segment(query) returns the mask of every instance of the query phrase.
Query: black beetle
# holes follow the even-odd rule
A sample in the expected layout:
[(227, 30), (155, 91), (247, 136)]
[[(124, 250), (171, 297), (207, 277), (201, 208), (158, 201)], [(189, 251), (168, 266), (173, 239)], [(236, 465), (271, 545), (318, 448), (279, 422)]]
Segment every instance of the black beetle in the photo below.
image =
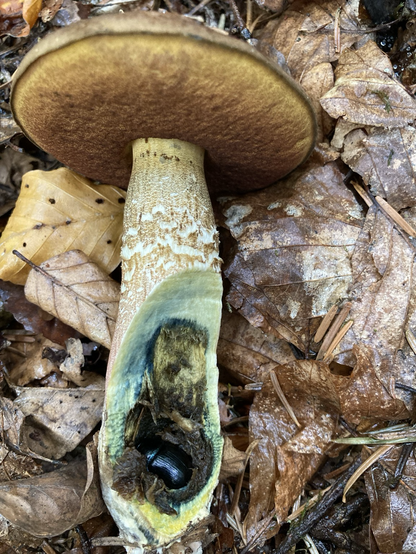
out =
[(148, 471), (155, 474), (161, 478), (169, 489), (179, 489), (185, 487), (189, 482), (192, 476), (192, 459), (181, 447), (165, 441), (157, 437), (150, 439), (145, 439), (137, 443), (135, 448), (146, 457), (146, 466)]

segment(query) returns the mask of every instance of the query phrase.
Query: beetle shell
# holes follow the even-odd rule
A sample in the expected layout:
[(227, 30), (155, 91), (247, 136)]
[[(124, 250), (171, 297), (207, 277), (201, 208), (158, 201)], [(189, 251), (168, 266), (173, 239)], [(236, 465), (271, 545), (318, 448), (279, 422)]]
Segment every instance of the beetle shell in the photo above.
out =
[(183, 449), (178, 446), (160, 439), (144, 440), (138, 443), (137, 448), (146, 458), (146, 462), (147, 470), (161, 478), (169, 489), (179, 489), (185, 487), (189, 482), (192, 476), (192, 462), (191, 458)]

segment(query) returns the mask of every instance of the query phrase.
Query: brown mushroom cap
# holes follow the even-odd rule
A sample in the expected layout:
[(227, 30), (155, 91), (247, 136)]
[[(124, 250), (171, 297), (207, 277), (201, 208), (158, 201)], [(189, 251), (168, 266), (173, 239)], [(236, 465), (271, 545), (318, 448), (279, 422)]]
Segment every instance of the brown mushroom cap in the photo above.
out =
[(312, 106), (302, 90), (286, 73), (248, 44), (205, 27), (192, 20), (170, 14), (138, 11), (133, 13), (104, 16), (81, 22), (49, 35), (30, 51), (13, 77), (12, 108), (16, 120), (26, 135), (40, 147), (77, 172), (96, 180), (126, 188), (130, 179), (131, 163), (130, 142), (138, 138), (176, 138), (202, 146), (207, 152), (205, 167), (210, 190), (243, 191), (264, 187), (287, 174), (308, 156), (314, 144), (316, 124)]

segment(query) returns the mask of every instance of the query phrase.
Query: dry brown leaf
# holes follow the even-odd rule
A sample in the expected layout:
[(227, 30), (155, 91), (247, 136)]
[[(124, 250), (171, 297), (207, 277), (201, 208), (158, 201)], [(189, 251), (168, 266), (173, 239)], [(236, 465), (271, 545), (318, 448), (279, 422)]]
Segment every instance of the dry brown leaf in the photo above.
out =
[[(411, 399), (398, 390), (394, 391), (395, 381), (415, 388), (416, 359), (405, 338), (405, 329), (416, 330), (416, 293), (414, 283), (415, 270), (414, 249), (394, 228), (392, 223), (374, 206), (369, 209), (365, 224), (352, 257), (354, 281), (351, 287), (350, 298), (353, 301), (350, 316), (354, 324), (341, 343), (337, 361), (354, 367), (356, 358), (352, 349), (357, 344), (368, 360), (359, 364), (362, 368), (357, 374), (353, 374), (350, 389), (352, 402), (355, 388), (364, 402), (361, 410), (363, 414), (369, 410), (373, 395), (373, 387), (384, 390), (384, 396), (390, 397), (390, 406), (395, 395), (406, 403), (408, 410), (412, 409)], [(375, 402), (373, 408), (377, 413), (377, 417), (383, 416)], [(367, 376), (364, 383), (362, 374), (365, 370)], [(358, 381), (354, 385), (355, 375)], [(401, 416), (407, 417), (404, 412)]]
[(23, 0), (22, 14), (24, 19), (29, 26), (29, 29), (33, 27), (37, 20), (42, 6), (42, 0)]
[(336, 49), (334, 37), (334, 30), (335, 16), (339, 10), (339, 22), (341, 38), (341, 51), (350, 46), (362, 38), (362, 26), (357, 19), (356, 7), (353, 3), (340, 0), (307, 1), (299, 0), (292, 3), (290, 9), (286, 10), (282, 16), (268, 23), (260, 40), (273, 46), (283, 54), (294, 78), (301, 82), (305, 74), (322, 63), (328, 63), (336, 61), (340, 54)]
[(41, 336), (37, 336), (34, 343), (21, 343), (18, 345), (24, 357), (9, 355), (10, 360), (7, 364), (10, 368), (8, 372), (11, 383), (19, 386), (23, 386), (35, 380), (40, 380), (53, 372), (58, 371), (58, 366), (48, 359), (43, 357), (44, 348), (50, 348), (57, 351), (62, 349), (59, 345)]
[(90, 518), (98, 515), (105, 509), (97, 487), (96, 477), (86, 492), (87, 476), (87, 465), (85, 461), (71, 463), (61, 469), (40, 476), (8, 482), (0, 483), (0, 513), (12, 523), (35, 536), (50, 537), (58, 535)]
[(81, 251), (70, 251), (56, 256), (40, 264), (41, 272), (33, 268), (28, 277), (25, 289), (27, 299), (94, 341), (110, 348), (117, 315), (120, 290), (119, 284), (113, 280)]
[(220, 474), (220, 480), (224, 480), (229, 478), (229, 477), (238, 475), (244, 470), (246, 458), (246, 454), (233, 446), (232, 442), (229, 437), (225, 436)]
[(16, 249), (37, 265), (50, 258), (67, 250), (80, 249), (108, 274), (119, 264), (123, 210), (125, 192), (113, 186), (101, 185), (95, 186), (88, 180), (65, 168), (61, 168), (52, 172), (32, 171), (23, 177), (21, 191), (14, 210), (7, 224), (0, 243), (0, 278), (19, 284), (25, 284), (30, 268), (11, 252)]
[(409, 418), (410, 414), (404, 403), (400, 398), (396, 398), (395, 390), (388, 386), (388, 379), (392, 377), (393, 372), (387, 359), (378, 363), (375, 359), (374, 351), (360, 343), (353, 350), (356, 360), (355, 366), (350, 378), (345, 378), (339, 384), (339, 393), (342, 406), (342, 412), (344, 419), (352, 424), (358, 424), (362, 418), (373, 420), (400, 420)]
[(68, 452), (72, 451), (95, 427), (101, 419), (104, 394), (104, 389), (89, 389), (83, 388), (65, 389), (18, 387), (13, 387), (17, 397), (14, 401), (14, 407), (19, 409), (26, 418), (21, 431), (21, 438), (25, 445), (38, 455), (51, 459), (60, 459)]
[(303, 88), (311, 100), (317, 117), (318, 131), (317, 141), (320, 142), (329, 134), (333, 127), (333, 121), (323, 109), (320, 104), (320, 98), (334, 86), (334, 78), (332, 66), (329, 62), (323, 62), (310, 69), (303, 75), (301, 83)]
[(1, 22), (0, 27), (0, 34), (8, 34), (17, 37), (26, 37), (30, 32), (30, 30), (36, 22), (42, 5), (42, 0), (2, 0), (0, 3), (0, 18)]
[[(340, 0), (310, 1), (306, 3), (301, 0), (293, 3), (287, 11), (279, 18), (268, 23), (261, 36), (261, 48), (266, 44), (273, 47), (283, 53), (292, 76), (299, 81), (312, 101), (317, 115), (319, 131), (318, 136), (318, 142), (329, 132), (333, 124), (328, 116), (323, 110), (319, 102), (320, 98), (332, 88), (334, 83), (333, 71), (331, 63), (337, 60), (341, 51), (350, 46), (363, 36), (359, 31), (356, 9), (352, 2), (347, 2)], [(336, 48), (334, 28), (336, 18), (338, 18), (340, 34), (340, 52)]]
[(13, 401), (4, 397), (0, 396), (0, 428), (8, 443), (14, 445), (19, 445), (20, 441), (21, 430), (24, 420), (24, 414), (14, 405)]
[(373, 195), (379, 195), (386, 199), (396, 210), (416, 206), (416, 131), (413, 126), (389, 130), (372, 127), (357, 129), (347, 134), (343, 141), (343, 151), (340, 158), (355, 172), (362, 176), (364, 183), (370, 186)]
[(105, 378), (99, 374), (89, 371), (81, 371), (84, 363), (83, 345), (79, 339), (68, 339), (66, 342), (67, 356), (63, 363), (61, 363), (59, 369), (68, 380), (80, 387), (103, 390), (105, 386)]
[(260, 521), (264, 519), (274, 506), (277, 520), (281, 522), (285, 520), (295, 500), (302, 491), (305, 485), (322, 462), (333, 437), (339, 412), (339, 400), (334, 380), (326, 364), (314, 361), (302, 360), (278, 367), (276, 374), (285, 395), (302, 426), (300, 431), (279, 401), (271, 383), (270, 377), (266, 377), (261, 392), (257, 393), (250, 412), (250, 439), (260, 441), (251, 458), (250, 483), (250, 504), (246, 522), (248, 538), (253, 537), (258, 531)]
[(279, 339), (273, 335), (268, 335), (260, 329), (254, 327), (244, 318), (236, 313), (231, 313), (224, 311), (222, 317), (221, 330), (217, 350), (218, 364), (230, 371), (237, 380), (244, 384), (260, 381), (264, 373), (275, 367), (277, 363), (284, 364), (294, 360), (294, 356), (287, 342)]
[(390, 59), (377, 46), (374, 42), (370, 41), (358, 50), (347, 49), (341, 54), (335, 73), (336, 79), (334, 87), (322, 97), (321, 104), (330, 116), (336, 119), (342, 118), (352, 123), (391, 128), (405, 127), (413, 122), (416, 117), (416, 101), (399, 82), (394, 79), (394, 74)]
[(33, 457), (15, 452), (7, 447), (3, 442), (0, 446), (0, 482), (2, 481), (19, 479), (41, 475), (43, 471), (41, 462)]
[(223, 202), (222, 210), (228, 227), (237, 244), (225, 267), (225, 274), (232, 284), (227, 298), (230, 304), (256, 327), (285, 339), (302, 350), (311, 333), (310, 319), (325, 315), (329, 308), (345, 297), (352, 280), (350, 258), (362, 224), (361, 208), (343, 183), (343, 176), (334, 162), (319, 168), (309, 165), (302, 171), (296, 171), (276, 185), (261, 191)]
[(57, 318), (54, 318), (27, 300), (24, 294), (24, 287), (12, 284), (11, 282), (0, 281), (0, 299), (4, 304), (5, 309), (12, 314), (17, 321), (22, 324), (27, 331), (36, 334), (40, 334), (54, 342), (59, 343), (62, 347), (68, 338), (80, 336), (75, 330), (59, 321)]
[(413, 554), (416, 550), (416, 527), (415, 523), (416, 497), (416, 463), (413, 455), (409, 456), (401, 481), (397, 488), (392, 487), (394, 471), (401, 451), (401, 447), (395, 447), (383, 456), (378, 464), (374, 464), (365, 474), (365, 483), (371, 506), (371, 518), (370, 523), (371, 531), (376, 542), (378, 552), (399, 552), (403, 554)]

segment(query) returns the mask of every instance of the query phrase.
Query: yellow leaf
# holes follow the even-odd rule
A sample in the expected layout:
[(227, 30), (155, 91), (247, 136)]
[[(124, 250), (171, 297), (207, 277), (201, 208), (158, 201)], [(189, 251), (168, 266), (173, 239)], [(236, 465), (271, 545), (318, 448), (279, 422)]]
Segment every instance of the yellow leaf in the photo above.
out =
[(22, 13), (24, 19), (28, 24), (31, 29), (36, 22), (40, 11), (42, 6), (42, 0), (24, 0), (23, 4)]
[(52, 257), (70, 250), (79, 249), (108, 274), (119, 265), (123, 211), (125, 192), (117, 187), (106, 185), (92, 185), (90, 181), (65, 168), (61, 168), (51, 172), (33, 171), (23, 175), (21, 191), (14, 210), (7, 224), (0, 241), (0, 279), (7, 280), (17, 284), (25, 284), (30, 268), (11, 252), (15, 249), (38, 265)]

